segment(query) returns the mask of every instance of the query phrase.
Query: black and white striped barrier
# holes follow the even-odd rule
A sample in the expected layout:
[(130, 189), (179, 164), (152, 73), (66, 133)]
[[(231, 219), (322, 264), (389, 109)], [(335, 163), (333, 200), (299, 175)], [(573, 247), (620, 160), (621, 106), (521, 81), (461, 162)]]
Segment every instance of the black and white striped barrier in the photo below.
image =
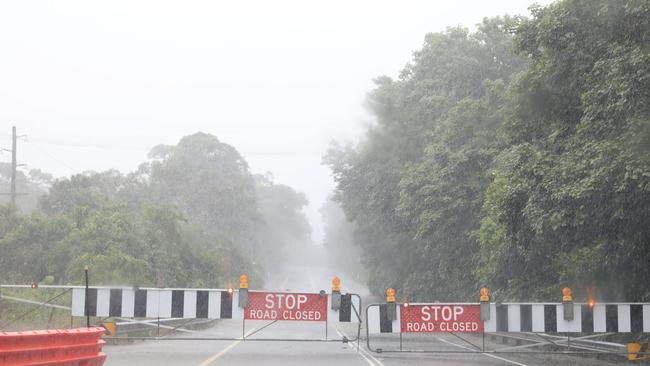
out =
[(400, 311), (402, 307), (402, 304), (397, 304), (396, 319), (391, 320), (388, 315), (388, 304), (371, 304), (366, 309), (366, 320), (367, 332), (368, 334), (389, 333), (401, 333), (401, 328)]
[(73, 288), (71, 312), (73, 316), (121, 317), (126, 318), (140, 317), (145, 318), (194, 318), (217, 319), (243, 319), (243, 309), (232, 305), (238, 303), (238, 291), (230, 293), (226, 290), (214, 289), (168, 289), (88, 288), (88, 314), (85, 313), (86, 295), (85, 288)]
[(563, 319), (563, 304), (491, 304), (490, 313), (496, 316), (485, 322), (485, 332), (501, 331), (506, 332), (548, 332), (571, 333), (602, 333), (606, 332), (625, 333), (631, 332), (635, 333), (650, 332), (650, 304), (601, 303), (595, 304), (592, 309), (589, 305), (575, 303), (573, 307), (574, 320), (569, 321)]
[(340, 306), (338, 310), (332, 310), (332, 295), (328, 296), (328, 301), (327, 305), (328, 313), (328, 321), (337, 322), (342, 322), (359, 323), (361, 315), (361, 301), (359, 296), (354, 294), (342, 294), (340, 297)]
[(650, 304), (634, 303), (599, 303), (592, 307), (586, 304), (573, 304), (574, 315), (573, 320), (564, 320), (563, 311), (563, 304), (551, 303), (518, 303), (490, 304), (490, 319), (483, 322), (479, 316), (479, 304), (433, 304), (398, 304), (395, 320), (388, 319), (387, 304), (374, 304), (367, 307), (367, 330), (369, 334), (412, 332), (535, 332), (582, 333), (603, 333), (607, 332), (622, 333), (650, 333)]
[[(88, 296), (86, 303), (86, 288), (72, 288), (71, 316), (85, 316), (135, 318), (163, 318), (246, 319), (313, 320), (356, 323), (360, 323), (361, 301), (357, 294), (340, 294), (340, 307), (336, 311), (331, 306), (332, 296), (325, 294), (327, 301), (318, 294), (297, 294), (250, 291), (248, 295), (251, 300), (246, 309), (239, 307), (239, 290), (205, 289), (112, 288), (92, 287), (87, 290)], [(308, 311), (299, 309), (303, 298), (307, 307), (312, 306)], [(287, 305), (293, 309), (290, 313), (286, 313)], [(88, 303), (88, 313), (84, 310)], [(314, 304), (312, 298), (317, 300)]]

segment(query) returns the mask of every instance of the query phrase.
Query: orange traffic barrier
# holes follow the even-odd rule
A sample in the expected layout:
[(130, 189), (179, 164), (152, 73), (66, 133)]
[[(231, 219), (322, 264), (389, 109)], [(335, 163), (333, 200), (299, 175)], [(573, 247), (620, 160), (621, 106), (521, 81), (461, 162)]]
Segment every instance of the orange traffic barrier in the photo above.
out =
[(27, 365), (33, 366), (102, 366), (107, 356), (101, 352), (105, 342), (101, 338), (106, 329), (97, 327), (95, 328), (86, 328), (13, 332), (0, 332), (0, 365), (9, 366)]

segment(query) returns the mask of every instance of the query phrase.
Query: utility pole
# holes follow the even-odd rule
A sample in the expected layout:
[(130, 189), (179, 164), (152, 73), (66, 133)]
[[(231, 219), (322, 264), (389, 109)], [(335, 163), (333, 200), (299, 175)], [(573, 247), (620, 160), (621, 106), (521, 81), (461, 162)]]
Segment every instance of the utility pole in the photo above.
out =
[(14, 207), (16, 204), (16, 177), (17, 161), (16, 157), (17, 153), (17, 139), (16, 126), (13, 126), (12, 131), (12, 161), (11, 182), (10, 195), (11, 199), (11, 203)]

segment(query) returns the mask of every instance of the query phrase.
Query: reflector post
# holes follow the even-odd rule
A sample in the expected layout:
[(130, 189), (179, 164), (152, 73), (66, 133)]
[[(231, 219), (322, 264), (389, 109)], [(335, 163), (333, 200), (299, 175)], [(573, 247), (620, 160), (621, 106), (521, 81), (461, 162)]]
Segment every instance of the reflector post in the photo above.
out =
[(115, 321), (113, 320), (109, 321), (105, 321), (103, 322), (103, 326), (106, 330), (107, 333), (111, 336), (116, 336), (117, 334), (117, 326)]

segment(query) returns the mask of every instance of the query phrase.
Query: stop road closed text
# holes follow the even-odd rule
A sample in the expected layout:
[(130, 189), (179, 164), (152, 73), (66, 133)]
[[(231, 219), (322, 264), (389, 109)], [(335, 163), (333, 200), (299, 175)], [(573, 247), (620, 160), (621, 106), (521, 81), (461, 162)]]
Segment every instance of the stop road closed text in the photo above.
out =
[(327, 321), (327, 297), (316, 294), (303, 293), (299, 294), (293, 293), (281, 293), (251, 292), (249, 295), (249, 302), (248, 306), (245, 310), (245, 319), (256, 320), (283, 320), (306, 321)]
[(480, 319), (480, 307), (477, 305), (452, 305), (430, 304), (414, 304), (416, 305), (400, 306), (400, 324), (402, 332), (483, 332), (483, 323)]

